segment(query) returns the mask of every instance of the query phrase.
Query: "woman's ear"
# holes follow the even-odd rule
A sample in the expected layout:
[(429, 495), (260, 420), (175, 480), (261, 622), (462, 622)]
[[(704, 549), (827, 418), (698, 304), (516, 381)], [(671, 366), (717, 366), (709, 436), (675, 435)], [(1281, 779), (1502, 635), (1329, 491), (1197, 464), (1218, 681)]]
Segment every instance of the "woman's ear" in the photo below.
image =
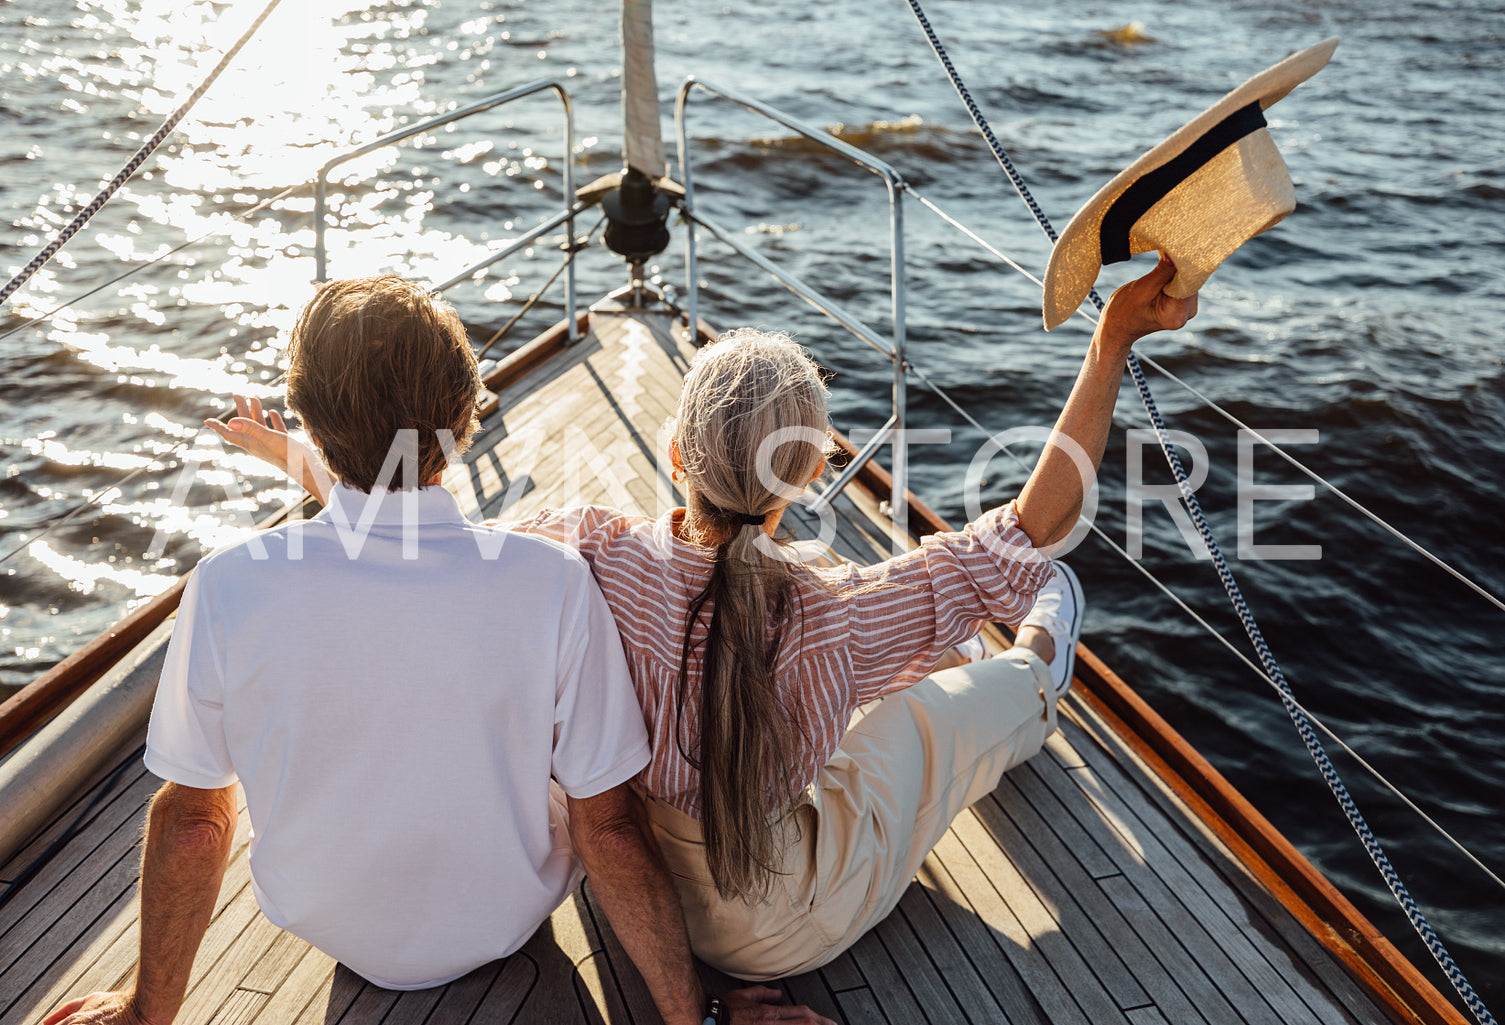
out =
[(824, 474), (829, 466), (826, 459), (823, 457), (807, 483), (812, 483)]
[(671, 438), (669, 444), (669, 456), (673, 470), (678, 472), (683, 470), (683, 465), (681, 453), (676, 438)]

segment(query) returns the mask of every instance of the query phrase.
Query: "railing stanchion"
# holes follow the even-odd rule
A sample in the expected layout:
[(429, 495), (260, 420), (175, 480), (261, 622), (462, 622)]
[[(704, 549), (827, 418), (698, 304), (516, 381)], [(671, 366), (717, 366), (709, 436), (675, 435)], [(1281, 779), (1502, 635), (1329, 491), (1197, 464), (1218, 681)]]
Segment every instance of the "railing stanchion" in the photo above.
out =
[(693, 187), (692, 174), (688, 154), (688, 142), (684, 116), (685, 108), (690, 88), (695, 79), (691, 75), (676, 95), (675, 116), (678, 157), (684, 191), (681, 207), (686, 227), (687, 319), (687, 339), (693, 346), (698, 338), (698, 296), (696, 234), (696, 224), (693, 214)]
[(905, 360), (906, 334), (903, 203), (904, 185), (890, 180), (888, 184), (891, 209), (891, 293), (893, 344), (893, 392), (892, 403), (895, 432), (892, 460), (892, 485), (889, 517), (904, 531), (908, 529), (907, 506), (907, 480), (908, 446), (905, 434), (907, 422), (906, 364)]
[[(551, 90), (557, 94), (564, 108), (563, 211), (515, 241), (525, 243), (564, 223), (567, 231), (566, 262), (566, 300), (569, 341), (575, 341), (577, 334), (574, 312), (576, 289), (573, 261), (574, 219), (577, 213), (574, 183), (573, 113), (571, 100), (562, 82), (552, 79), (536, 81), (390, 133), (332, 158), (321, 167), (316, 175), (314, 211), (316, 282), (325, 282), (327, 269), (326, 223), (327, 215), (327, 183), (330, 172), (342, 164), (379, 149), (545, 90)], [(515, 250), (510, 248), (501, 253), (492, 255), (434, 290), (442, 291)]]
[(316, 266), (315, 283), (322, 285), (326, 279), (326, 262), (327, 258), (324, 231), (326, 212), (326, 180), (322, 169), (315, 183), (314, 216), (316, 233), (315, 244), (315, 254)]
[(567, 345), (574, 345), (578, 340), (576, 278), (574, 260), (576, 240), (574, 214), (577, 202), (574, 173), (573, 126), (573, 113), (571, 100), (563, 87), (555, 83), (554, 87), (563, 104), (565, 123), (565, 154), (563, 170), (563, 177), (565, 208), (571, 212), (566, 221), (566, 252), (565, 256)]
[[(893, 361), (892, 414), (883, 434), (894, 439), (890, 517), (907, 530), (907, 454), (903, 433), (907, 417), (905, 344), (906, 318), (902, 196), (909, 186), (892, 166), (823, 131), (757, 100), (738, 95), (689, 76), (676, 93), (675, 116), (678, 153), (684, 196), (680, 203), (686, 224), (687, 311), (692, 342), (698, 325), (698, 293), (696, 231), (699, 226), (766, 271), (792, 291)], [(792, 274), (782, 270), (720, 228), (695, 214), (685, 113), (690, 92), (697, 87), (776, 122), (825, 147), (885, 179), (891, 209), (891, 284), (892, 342), (886, 348), (876, 334), (853, 315)], [(850, 466), (820, 500), (827, 505), (856, 473)], [(869, 460), (878, 446), (870, 444), (853, 464), (858, 468)]]

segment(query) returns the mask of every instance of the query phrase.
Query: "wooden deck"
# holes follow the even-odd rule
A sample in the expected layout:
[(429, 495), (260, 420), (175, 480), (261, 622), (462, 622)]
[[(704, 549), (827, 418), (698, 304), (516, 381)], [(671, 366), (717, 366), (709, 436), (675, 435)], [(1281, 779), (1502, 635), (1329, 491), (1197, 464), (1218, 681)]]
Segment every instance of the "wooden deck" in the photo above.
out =
[[(958, 818), (890, 918), (827, 968), (783, 983), (787, 996), (848, 1023), (1074, 1023), (1098, 1025), (1277, 1025), (1390, 1020), (1084, 702), (1069, 696), (1047, 751), (1009, 774), (994, 793)], [(249, 824), (243, 808), (233, 856), (179, 1022), (188, 1025), (555, 1023), (657, 1023), (647, 991), (608, 927), (586, 883), (518, 953), (441, 988), (400, 994), (376, 988), (266, 920), (255, 906), (245, 854)], [(546, 506), (588, 501), (653, 512), (674, 504), (672, 486), (654, 461), (690, 350), (671, 338), (661, 315), (595, 314), (585, 340), (501, 394), (501, 409), (448, 483), (473, 516), (521, 515)], [(141, 767), (139, 739), (28, 847), (0, 869), (0, 893), (64, 834), (73, 833), (0, 910), (0, 1025), (33, 1025), (66, 997), (118, 986), (131, 975), (136, 960), (138, 843), (146, 801), (160, 782)], [(870, 496), (855, 489), (837, 501), (839, 555), (865, 562), (888, 554), (890, 528)]]

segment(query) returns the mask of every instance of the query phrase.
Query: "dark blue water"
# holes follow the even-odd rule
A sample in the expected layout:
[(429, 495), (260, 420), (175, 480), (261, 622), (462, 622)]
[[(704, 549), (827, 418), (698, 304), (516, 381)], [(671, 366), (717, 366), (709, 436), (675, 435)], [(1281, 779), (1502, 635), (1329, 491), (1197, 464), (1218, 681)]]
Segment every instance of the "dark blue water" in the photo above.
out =
[[(1236, 255), (1206, 286), (1193, 328), (1140, 347), (1252, 427), (1318, 431), (1316, 443), (1290, 446), (1307, 464), (1496, 594), (1505, 592), (1501, 470), (1505, 469), (1505, 96), (1499, 6), (1482, 2), (980, 4), (932, 0), (930, 14), (1003, 141), (1058, 227), (1113, 173), (1246, 76), (1332, 33), (1344, 38), (1332, 65), (1271, 110), (1271, 128), (1295, 179), (1299, 211)], [(576, 167), (582, 182), (619, 165), (615, 5), (577, 0), (419, 4), (331, 0), (284, 6), (141, 176), (0, 314), (0, 333), (204, 232), (221, 232), (0, 341), (0, 554), (20, 550), (0, 567), (0, 686), (19, 686), (155, 592), (289, 488), (248, 461), (220, 458), (191, 431), (233, 387), (274, 395), (281, 336), (312, 287), (310, 192), (233, 221), (342, 150), (406, 123), (543, 76), (564, 79), (577, 106)], [(1489, 864), (1505, 870), (1502, 613), (1318, 489), (1316, 499), (1256, 505), (1257, 543), (1322, 546), (1317, 561), (1234, 561), (1235, 570), (1302, 701)], [(903, 2), (659, 4), (659, 74), (665, 100), (687, 72), (758, 96), (868, 149), (1031, 270), (1042, 271), (1049, 249), (949, 89)], [(258, 4), (12, 1), (0, 10), (0, 270), (18, 267), (132, 152), (253, 16)], [(1073, 556), (1092, 602), (1085, 638), (1419, 962), (1426, 960), (1325, 790), (1268, 687), (1095, 538)], [(558, 201), (562, 146), (557, 107), (537, 97), (361, 164), (336, 193), (346, 229), (331, 236), (333, 276), (387, 270), (438, 281), (545, 215)], [(887, 210), (880, 181), (726, 104), (699, 97), (690, 111), (700, 208), (883, 330), (887, 315)], [(1066, 393), (1087, 338), (1084, 322), (1044, 335), (1035, 287), (911, 203), (907, 224), (911, 358), (992, 429), (1049, 422)], [(1372, 823), (1447, 942), (1498, 1012), (1505, 1003), (1505, 894), (1339, 756)], [(753, 324), (792, 329), (836, 372), (836, 421), (843, 430), (879, 425), (888, 414), (887, 364), (712, 241), (704, 246), (702, 315), (722, 326)], [(1237, 530), (1237, 429), (1198, 399), (1151, 373), (1172, 428), (1194, 434), (1208, 451), (1204, 506), (1231, 551)], [(912, 424), (954, 428), (954, 442), (915, 453), (914, 490), (951, 520), (964, 518), (961, 475), (982, 439), (937, 398), (910, 387)], [(1149, 507), (1142, 563), (1246, 651), (1209, 563), (1194, 559), (1164, 509)], [(554, 268), (544, 251), (505, 263), (449, 294), (478, 335), (491, 333)], [(1124, 543), (1125, 434), (1118, 431), (1104, 462), (1099, 526)], [(584, 296), (621, 284), (621, 267), (597, 249), (580, 258)], [(138, 467), (143, 473), (77, 521), (38, 539), (38, 530)], [(1296, 472), (1260, 451), (1253, 468), (1260, 483), (1303, 484)], [(1023, 477), (999, 458), (988, 471), (988, 499), (1002, 499)], [(518, 329), (522, 338), (562, 313), (556, 291)], [(659, 270), (682, 290), (681, 229)], [(1117, 415), (1122, 429), (1147, 426), (1131, 389)], [(195, 451), (214, 460), (189, 488), (180, 463)], [(1151, 448), (1144, 460), (1149, 484), (1170, 480)], [(159, 558), (143, 558), (159, 526), (170, 533)], [(1133, 19), (1140, 43), (1105, 36)], [(1147, 263), (1104, 275), (1104, 291)]]

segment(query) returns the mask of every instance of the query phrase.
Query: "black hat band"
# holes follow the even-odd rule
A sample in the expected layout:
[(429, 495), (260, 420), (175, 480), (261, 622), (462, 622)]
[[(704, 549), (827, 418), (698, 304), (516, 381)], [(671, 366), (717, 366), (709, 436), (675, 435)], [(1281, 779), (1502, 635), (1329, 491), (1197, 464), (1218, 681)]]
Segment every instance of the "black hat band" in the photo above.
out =
[(1099, 230), (1101, 263), (1105, 265), (1126, 261), (1131, 257), (1129, 234), (1134, 224), (1179, 185), (1224, 150), (1246, 136), (1266, 126), (1260, 102), (1256, 100), (1230, 114), (1211, 128), (1179, 154), (1159, 167), (1144, 174), (1118, 196), (1104, 215)]

